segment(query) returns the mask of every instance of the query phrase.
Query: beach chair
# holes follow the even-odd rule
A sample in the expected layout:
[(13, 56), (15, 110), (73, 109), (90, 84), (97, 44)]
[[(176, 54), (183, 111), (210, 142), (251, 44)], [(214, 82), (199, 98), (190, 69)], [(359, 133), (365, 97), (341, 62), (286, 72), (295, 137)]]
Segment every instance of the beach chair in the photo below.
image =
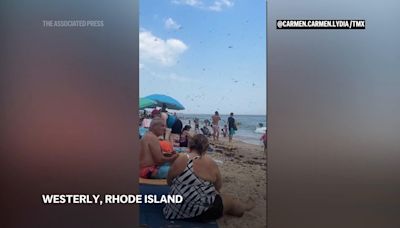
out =
[[(140, 214), (139, 219), (140, 223), (140, 227), (161, 228), (218, 228), (218, 224), (215, 220), (204, 223), (185, 220), (167, 220), (165, 219), (162, 211), (165, 204), (140, 204)], [(139, 186), (140, 194), (145, 195), (155, 195), (159, 196), (163, 195), (167, 195), (169, 191), (169, 187), (165, 179), (149, 179), (139, 178)]]

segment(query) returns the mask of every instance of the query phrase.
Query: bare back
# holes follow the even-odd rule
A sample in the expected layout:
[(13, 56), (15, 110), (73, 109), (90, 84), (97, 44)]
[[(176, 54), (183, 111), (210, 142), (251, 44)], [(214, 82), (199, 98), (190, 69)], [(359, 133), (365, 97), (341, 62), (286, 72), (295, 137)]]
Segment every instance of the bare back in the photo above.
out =
[(140, 159), (140, 168), (156, 165), (157, 163), (154, 159), (154, 153), (158, 153), (160, 154), (162, 153), (158, 138), (153, 134), (149, 131), (140, 141), (140, 155), (139, 153)]
[(221, 119), (219, 115), (213, 115), (212, 118), (212, 124), (214, 125), (218, 125), (218, 124)]
[(196, 176), (200, 177), (201, 179), (215, 183), (217, 179), (217, 172), (219, 172), (218, 168), (215, 163), (209, 156), (205, 155), (200, 158), (193, 161), (193, 170)]
[[(220, 172), (217, 165), (212, 159), (212, 158), (207, 155), (200, 156), (200, 158), (193, 160), (193, 171), (196, 176), (206, 181), (208, 181), (214, 184), (217, 190), (219, 190), (221, 186), (221, 177)], [(170, 172), (168, 176), (168, 182), (171, 183), (173, 178), (181, 174), (185, 169), (189, 160), (186, 154), (180, 154), (176, 160), (171, 167)], [(191, 159), (195, 156), (189, 155)]]
[(167, 124), (168, 114), (167, 112), (161, 112), (161, 117), (164, 121), (165, 126)]

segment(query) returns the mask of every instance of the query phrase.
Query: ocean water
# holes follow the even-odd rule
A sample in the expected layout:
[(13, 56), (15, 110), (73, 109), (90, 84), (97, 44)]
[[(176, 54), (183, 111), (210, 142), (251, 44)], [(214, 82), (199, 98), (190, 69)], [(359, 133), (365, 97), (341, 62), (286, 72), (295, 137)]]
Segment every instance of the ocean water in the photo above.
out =
[[(255, 133), (256, 129), (259, 128), (259, 123), (262, 123), (264, 127), (267, 127), (267, 120), (266, 115), (234, 115), (237, 124), (238, 130), (235, 134), (233, 138), (247, 143), (258, 145), (262, 145), (260, 138), (262, 135), (262, 133)], [(197, 117), (200, 121), (200, 128), (205, 125), (204, 120), (208, 119), (211, 123), (211, 118), (212, 114), (178, 114), (178, 116), (182, 121), (184, 125), (188, 123), (190, 119), (192, 127), (194, 127), (193, 119)], [(223, 128), (224, 124), (227, 124), (227, 120), (230, 115), (220, 115), (221, 119), (219, 124), (220, 128)], [(222, 132), (221, 132), (219, 137), (223, 137)]]

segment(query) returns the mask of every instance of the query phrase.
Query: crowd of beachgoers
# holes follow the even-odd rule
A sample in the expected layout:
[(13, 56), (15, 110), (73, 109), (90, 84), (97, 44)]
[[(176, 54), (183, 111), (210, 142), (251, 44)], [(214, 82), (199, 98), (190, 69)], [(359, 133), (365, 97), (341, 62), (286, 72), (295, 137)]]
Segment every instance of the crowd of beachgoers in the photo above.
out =
[(259, 139), (265, 142), (263, 146), (249, 144), (235, 140), (234, 136), (237, 129), (234, 113), (230, 113), (225, 125), (220, 128), (221, 117), (217, 111), (211, 115), (210, 121), (205, 121), (202, 126), (198, 119), (189, 120), (185, 126), (175, 113), (169, 112), (164, 105), (161, 109), (154, 108), (151, 112), (141, 112), (139, 132), (140, 142), (140, 177), (147, 179), (165, 179), (170, 188), (170, 194), (177, 194), (182, 195), (184, 199), (181, 204), (166, 204), (163, 211), (164, 217), (168, 219), (188, 219), (202, 221), (216, 219), (220, 227), (266, 227), (266, 177), (267, 149), (266, 145), (267, 137), (266, 133)]

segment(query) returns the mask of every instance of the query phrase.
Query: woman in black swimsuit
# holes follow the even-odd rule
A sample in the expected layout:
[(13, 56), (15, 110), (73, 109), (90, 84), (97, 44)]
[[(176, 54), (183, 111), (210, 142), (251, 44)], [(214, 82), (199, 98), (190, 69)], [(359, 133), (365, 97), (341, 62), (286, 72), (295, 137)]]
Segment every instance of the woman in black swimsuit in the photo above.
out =
[(251, 210), (254, 206), (254, 202), (244, 203), (235, 199), (231, 196), (220, 193), (222, 182), (221, 176), (218, 167), (213, 159), (206, 154), (209, 144), (206, 136), (199, 134), (189, 140), (189, 148), (190, 152), (186, 154), (181, 153), (171, 166), (167, 177), (167, 181), (171, 188), (169, 195), (182, 195), (183, 199), (183, 203), (177, 204), (171, 203), (166, 205), (163, 210), (164, 216), (168, 219), (192, 219), (202, 221), (220, 218), (223, 214), (227, 214), (239, 217), (243, 215), (245, 211)]
[(182, 130), (182, 132), (180, 136), (180, 147), (188, 147), (189, 133), (189, 132), (191, 128), (191, 126), (189, 125), (185, 125), (185, 126)]

